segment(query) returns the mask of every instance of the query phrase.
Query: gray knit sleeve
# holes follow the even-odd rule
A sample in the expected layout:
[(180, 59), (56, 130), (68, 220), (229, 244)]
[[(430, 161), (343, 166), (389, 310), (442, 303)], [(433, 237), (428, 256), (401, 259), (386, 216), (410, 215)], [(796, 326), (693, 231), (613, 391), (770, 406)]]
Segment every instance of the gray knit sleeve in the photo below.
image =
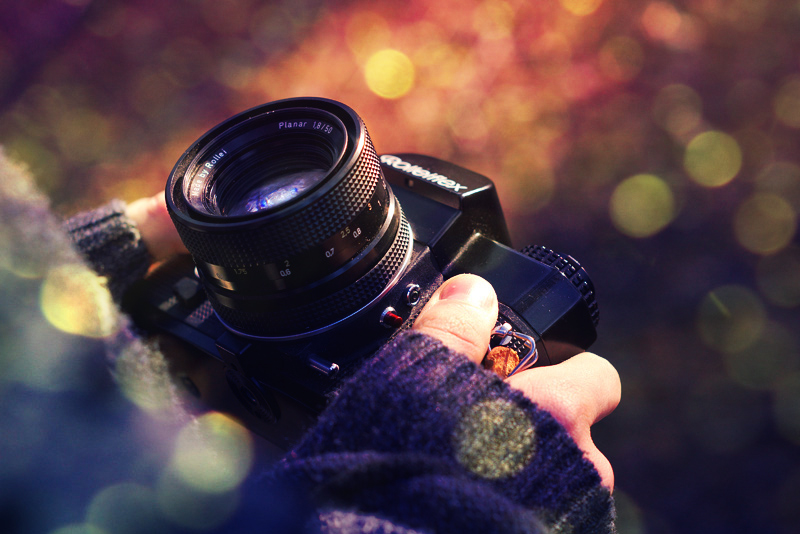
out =
[(135, 224), (125, 213), (126, 203), (115, 199), (108, 204), (95, 210), (77, 214), (65, 221), (64, 228), (77, 248), (100, 275), (107, 278), (109, 289), (115, 300), (119, 301), (127, 288), (146, 273), (153, 260), (147, 249)]

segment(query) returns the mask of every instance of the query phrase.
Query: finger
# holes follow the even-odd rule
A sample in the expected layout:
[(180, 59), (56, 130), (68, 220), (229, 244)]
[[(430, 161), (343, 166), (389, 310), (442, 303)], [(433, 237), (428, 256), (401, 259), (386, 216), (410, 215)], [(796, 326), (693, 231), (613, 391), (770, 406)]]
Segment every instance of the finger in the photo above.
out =
[(609, 461), (596, 446), (589, 436), (588, 441), (584, 440), (576, 443), (583, 452), (585, 457), (592, 462), (601, 479), (601, 483), (611, 491), (614, 489), (615, 479), (613, 468)]
[(567, 427), (579, 424), (589, 427), (613, 411), (621, 400), (621, 384), (617, 371), (606, 359), (591, 353), (584, 352), (554, 366), (536, 367), (510, 377), (506, 380), (511, 386), (521, 390), (530, 398), (547, 409)]
[(520, 390), (529, 398), (543, 409), (551, 413), (565, 428), (589, 461), (592, 461), (601, 477), (603, 484), (612, 489), (614, 484), (613, 470), (610, 463), (595, 445), (591, 437), (591, 426), (613, 411), (621, 400), (621, 385), (618, 373), (608, 361), (591, 353), (581, 353), (555, 366), (534, 368), (512, 376), (507, 379), (508, 384)]
[(434, 294), (426, 305), (412, 328), (438, 339), (451, 349), (464, 354), (475, 363), (480, 363), (486, 353), (491, 332), (496, 323), (498, 312), (498, 303), (495, 291), (487, 281), (477, 276), (465, 274), (454, 277), (446, 281)]

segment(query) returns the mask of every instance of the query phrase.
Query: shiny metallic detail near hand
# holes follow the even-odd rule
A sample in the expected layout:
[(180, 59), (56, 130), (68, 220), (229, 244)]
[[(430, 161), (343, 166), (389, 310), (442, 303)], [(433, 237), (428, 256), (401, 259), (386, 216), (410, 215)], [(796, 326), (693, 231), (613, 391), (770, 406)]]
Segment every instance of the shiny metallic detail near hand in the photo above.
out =
[[(504, 323), (494, 328), (490, 336), (489, 350), (498, 346), (507, 346), (516, 352), (520, 360), (518, 364), (511, 372), (508, 376), (532, 367), (538, 359), (538, 351), (535, 340), (531, 337), (521, 333), (514, 331), (512, 326), (508, 323)], [(521, 345), (522, 351), (515, 347)]]

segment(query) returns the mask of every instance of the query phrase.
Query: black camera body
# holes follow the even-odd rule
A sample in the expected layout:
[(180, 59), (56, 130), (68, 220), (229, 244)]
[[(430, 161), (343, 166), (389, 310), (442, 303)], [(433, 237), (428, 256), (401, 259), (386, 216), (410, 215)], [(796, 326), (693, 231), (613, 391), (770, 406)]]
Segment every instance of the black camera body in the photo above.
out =
[[(251, 214), (219, 214), (206, 220), (210, 226), (182, 230), (181, 209), (192, 216), (185, 199), (193, 194), (210, 194), (215, 186), (233, 191), (254, 172), (234, 166), (238, 160), (252, 160), (251, 167), (264, 168), (253, 154), (276, 151), (274, 138), (267, 146), (255, 142), (231, 144), (241, 133), (223, 138), (228, 147), (223, 154), (214, 141), (233, 129), (229, 120), (199, 140), (180, 160), (167, 185), (168, 206), (194, 260), (183, 256), (158, 267), (127, 295), (125, 305), (141, 326), (177, 336), (213, 364), (213, 370), (194, 364), (179, 371), (189, 390), (205, 400), (205, 389), (217, 389), (222, 376), (247, 413), (243, 418), (252, 429), (282, 449), (289, 449), (363, 362), (396, 334), (410, 327), (427, 300), (444, 280), (461, 273), (479, 274), (494, 286), (501, 304), (498, 325), (510, 325), (513, 331), (532, 340), (538, 357), (534, 365), (556, 364), (588, 348), (595, 341), (598, 312), (591, 281), (576, 261), (539, 246), (513, 251), (496, 189), (490, 179), (447, 162), (414, 153), (373, 156), (380, 166), (371, 165), (369, 175), (380, 174), (360, 205), (349, 210), (351, 221), (332, 223), (327, 238), (311, 237), (304, 251), (278, 254), (277, 260), (246, 258), (241, 265), (223, 266), (205, 252), (207, 234), (230, 232), (229, 223), (246, 227), (281, 224), (262, 220), (276, 214), (282, 220), (297, 214), (314, 217), (321, 198), (337, 202), (336, 192), (319, 188), (333, 175), (364, 167), (362, 155), (371, 153), (361, 142), (351, 143), (356, 153), (331, 163), (314, 186), (285, 201), (286, 191), (280, 192), (280, 207), (253, 208)], [(233, 118), (233, 127), (254, 129), (247, 121), (278, 111), (325, 109), (341, 118), (358, 117), (345, 105), (321, 99), (292, 99), (262, 106)], [(256, 331), (247, 320), (274, 322), (257, 315), (262, 307), (272, 307), (282, 320), (287, 302), (299, 309), (273, 330)], [(310, 266), (308, 277), (322, 281), (285, 283), (310, 258), (309, 247), (323, 261), (345, 251), (338, 263)], [(325, 131), (332, 120), (302, 113), (296, 121), (279, 115), (269, 121)], [(373, 288), (354, 295), (352, 288), (394, 255), (394, 267)], [(218, 183), (187, 184), (179, 178), (203, 173), (205, 168), (217, 172)], [(284, 139), (283, 126), (276, 129), (275, 138), (290, 144), (318, 143), (305, 137)], [(307, 176), (308, 171), (284, 164), (273, 175)], [(365, 128), (361, 135), (343, 121), (347, 135), (369, 141)], [(257, 176), (273, 190), (285, 187), (274, 178), (263, 179), (263, 171)], [(315, 309), (344, 299), (352, 308)], [(255, 276), (271, 280), (261, 288), (248, 276), (256, 269)], [(230, 206), (246, 205), (241, 193)], [(204, 145), (211, 145), (211, 151), (203, 156)], [(251, 137), (261, 139), (263, 131)]]

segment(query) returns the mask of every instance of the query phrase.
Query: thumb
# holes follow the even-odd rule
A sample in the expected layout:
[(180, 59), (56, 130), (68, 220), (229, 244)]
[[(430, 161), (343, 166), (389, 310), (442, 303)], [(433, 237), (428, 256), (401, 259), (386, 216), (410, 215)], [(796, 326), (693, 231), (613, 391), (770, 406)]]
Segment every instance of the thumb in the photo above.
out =
[(496, 323), (498, 312), (498, 302), (496, 294), (490, 283), (477, 275), (462, 274), (445, 281), (442, 285), (432, 296), (415, 322), (413, 329), (422, 332), (440, 340), (449, 348), (465, 355), (475, 363), (480, 363), (487, 350), (491, 332)]

